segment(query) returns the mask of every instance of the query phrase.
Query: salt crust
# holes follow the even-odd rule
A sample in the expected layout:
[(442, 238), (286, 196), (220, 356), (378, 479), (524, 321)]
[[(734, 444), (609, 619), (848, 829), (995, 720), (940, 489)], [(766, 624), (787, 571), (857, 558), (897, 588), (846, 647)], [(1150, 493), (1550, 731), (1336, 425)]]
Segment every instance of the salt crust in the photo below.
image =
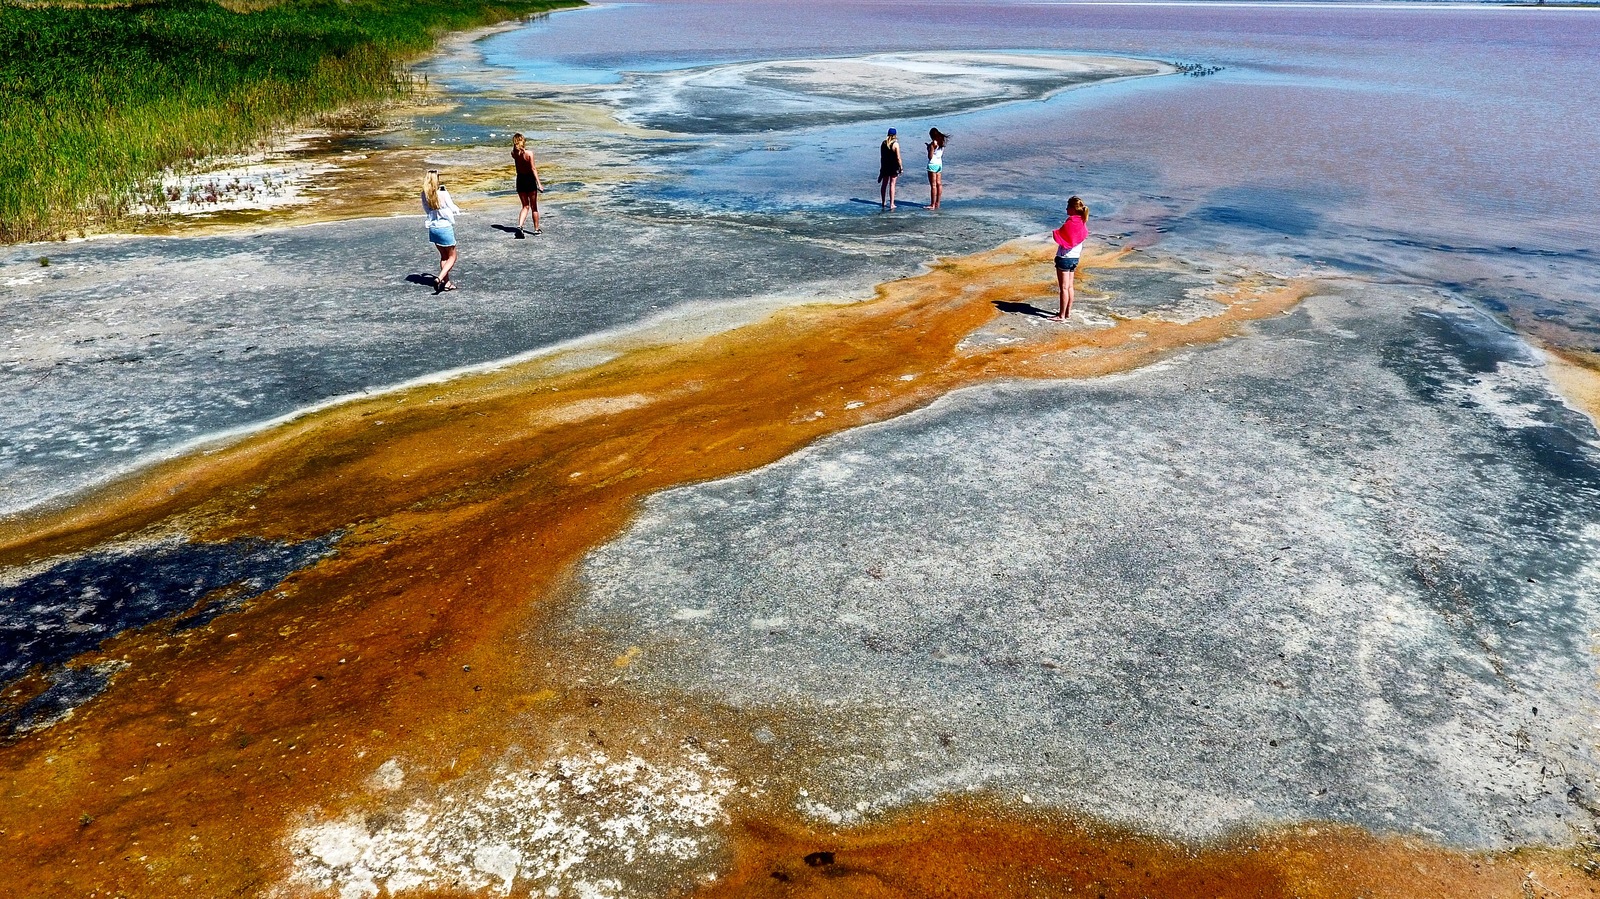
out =
[[(412, 890), (480, 890), (504, 896), (518, 885), (530, 895), (609, 899), (652, 894), (642, 879), (691, 877), (687, 863), (701, 858), (717, 838), (711, 829), (728, 820), (722, 804), (736, 784), (702, 752), (689, 752), (674, 764), (654, 764), (634, 755), (615, 759), (598, 750), (558, 756), (529, 771), (504, 761), (489, 778), (464, 786), (458, 780), (392, 814), (349, 813), (334, 819), (319, 819), (315, 812), (286, 840), (293, 872), (272, 896), (336, 893), (341, 899), (362, 899)], [(387, 790), (398, 786), (403, 776), (399, 760), (390, 759), (374, 775)]]
[(1454, 399), (1478, 409), (1490, 416), (1501, 426), (1509, 430), (1550, 426), (1547, 399), (1550, 390), (1547, 373), (1539, 364), (1498, 362), (1493, 373), (1481, 373), (1462, 386), (1456, 386), (1451, 392)]
[[(136, 216), (161, 214), (192, 216), (239, 210), (261, 210), (312, 202), (305, 190), (312, 178), (337, 170), (341, 166), (327, 161), (310, 162), (294, 158), (294, 154), (305, 149), (316, 139), (328, 136), (330, 132), (317, 130), (289, 136), (281, 145), (252, 153), (218, 157), (208, 160), (205, 168), (193, 171), (170, 169), (160, 175), (160, 199), (139, 204), (132, 210)], [(365, 157), (353, 154), (345, 156), (344, 163)]]
[(986, 104), (1046, 95), (1069, 85), (1072, 78), (1105, 78), (1161, 74), (1172, 69), (1154, 61), (1115, 57), (988, 52), (962, 53), (881, 53), (854, 57), (766, 60), (716, 65), (658, 73), (631, 73), (631, 82), (609, 95), (626, 109), (625, 118), (641, 122), (655, 115), (690, 112), (695, 105), (687, 92), (697, 89), (716, 92), (717, 102), (728, 105), (733, 94), (749, 98), (750, 107), (768, 113), (780, 109), (802, 112), (850, 114), (908, 103), (935, 101), (968, 101)]

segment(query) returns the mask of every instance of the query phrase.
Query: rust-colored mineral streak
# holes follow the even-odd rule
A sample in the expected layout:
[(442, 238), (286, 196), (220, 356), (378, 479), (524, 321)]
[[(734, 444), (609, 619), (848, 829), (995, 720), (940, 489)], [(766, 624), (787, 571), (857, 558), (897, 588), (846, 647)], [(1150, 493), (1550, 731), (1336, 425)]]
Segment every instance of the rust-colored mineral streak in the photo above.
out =
[(1320, 825), (1249, 834), (1199, 847), (1042, 816), (995, 815), (979, 808), (948, 805), (901, 815), (898, 819), (840, 835), (816, 834), (759, 821), (745, 825), (738, 867), (705, 895), (723, 897), (1086, 897), (1090, 899), (1142, 899), (1148, 897), (1191, 897), (1331, 899), (1338, 897), (1536, 897), (1594, 895), (1594, 881), (1556, 853), (1462, 854), (1408, 840), (1378, 838), (1357, 829)]

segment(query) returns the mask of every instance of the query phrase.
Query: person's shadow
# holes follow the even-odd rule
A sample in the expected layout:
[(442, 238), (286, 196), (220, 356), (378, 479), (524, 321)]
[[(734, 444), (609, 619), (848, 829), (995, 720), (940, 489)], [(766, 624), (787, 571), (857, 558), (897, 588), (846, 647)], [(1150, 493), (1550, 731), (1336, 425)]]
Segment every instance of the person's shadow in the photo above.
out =
[(429, 273), (413, 273), (406, 276), (404, 280), (408, 282), (429, 287), (437, 290), (438, 286), (438, 282), (437, 275)]
[[(924, 209), (928, 208), (927, 204), (918, 203), (904, 199), (897, 199), (896, 205)], [(880, 201), (876, 201), (864, 198), (856, 197), (852, 197), (849, 202), (865, 204), (876, 207), (882, 208)]]
[(1011, 314), (1020, 314), (1047, 318), (1053, 317), (1054, 313), (1046, 310), (1042, 310), (1028, 303), (1005, 301), (994, 301), (994, 306), (1001, 312)]
[(499, 231), (513, 234), (516, 239), (526, 239), (523, 230), (512, 226), (508, 226), (501, 224), (493, 224), (492, 228)]

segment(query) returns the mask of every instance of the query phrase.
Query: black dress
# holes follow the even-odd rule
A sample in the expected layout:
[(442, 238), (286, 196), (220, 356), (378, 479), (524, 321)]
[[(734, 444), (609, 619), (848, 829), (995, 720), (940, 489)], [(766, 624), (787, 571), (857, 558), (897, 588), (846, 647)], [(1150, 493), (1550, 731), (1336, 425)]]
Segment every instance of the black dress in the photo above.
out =
[(519, 194), (537, 193), (538, 188), (538, 179), (534, 172), (532, 161), (527, 151), (514, 149), (512, 153), (512, 157), (516, 168), (516, 189)]
[(898, 154), (898, 141), (886, 139), (880, 146), (880, 167), (879, 180), (900, 176), (903, 170)]

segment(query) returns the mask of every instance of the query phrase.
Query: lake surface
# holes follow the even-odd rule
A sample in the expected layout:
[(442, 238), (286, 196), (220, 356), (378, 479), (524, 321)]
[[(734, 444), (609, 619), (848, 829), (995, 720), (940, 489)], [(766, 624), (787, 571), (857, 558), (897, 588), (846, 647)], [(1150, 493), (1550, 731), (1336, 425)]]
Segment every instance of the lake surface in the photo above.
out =
[[(833, 209), (872, 188), (875, 144), (887, 126), (899, 126), (909, 158), (921, 154), (921, 135), (933, 124), (953, 135), (945, 178), (952, 210), (984, 206), (1022, 210), (1050, 224), (1069, 193), (1083, 194), (1095, 210), (1097, 232), (1156, 226), (1203, 246), (1265, 247), (1388, 277), (1443, 283), (1569, 347), (1600, 348), (1600, 276), (1592, 212), (1600, 201), (1599, 82), (1591, 68), (1600, 55), (1600, 17), (1595, 11), (1406, 5), (971, 3), (881, 2), (662, 2), (608, 5), (564, 15), (483, 42), (485, 60), (535, 82), (619, 84), (614, 103), (641, 124), (674, 124), (647, 100), (677, 85), (667, 76), (628, 76), (753, 60), (908, 51), (1025, 50), (1116, 54), (1222, 68), (1215, 76), (1148, 79), (954, 115), (870, 119), (829, 128), (809, 118), (763, 120), (759, 137), (724, 127), (725, 141), (673, 174), (672, 199), (706, 207)], [(913, 199), (926, 193), (915, 165), (901, 186)]]

